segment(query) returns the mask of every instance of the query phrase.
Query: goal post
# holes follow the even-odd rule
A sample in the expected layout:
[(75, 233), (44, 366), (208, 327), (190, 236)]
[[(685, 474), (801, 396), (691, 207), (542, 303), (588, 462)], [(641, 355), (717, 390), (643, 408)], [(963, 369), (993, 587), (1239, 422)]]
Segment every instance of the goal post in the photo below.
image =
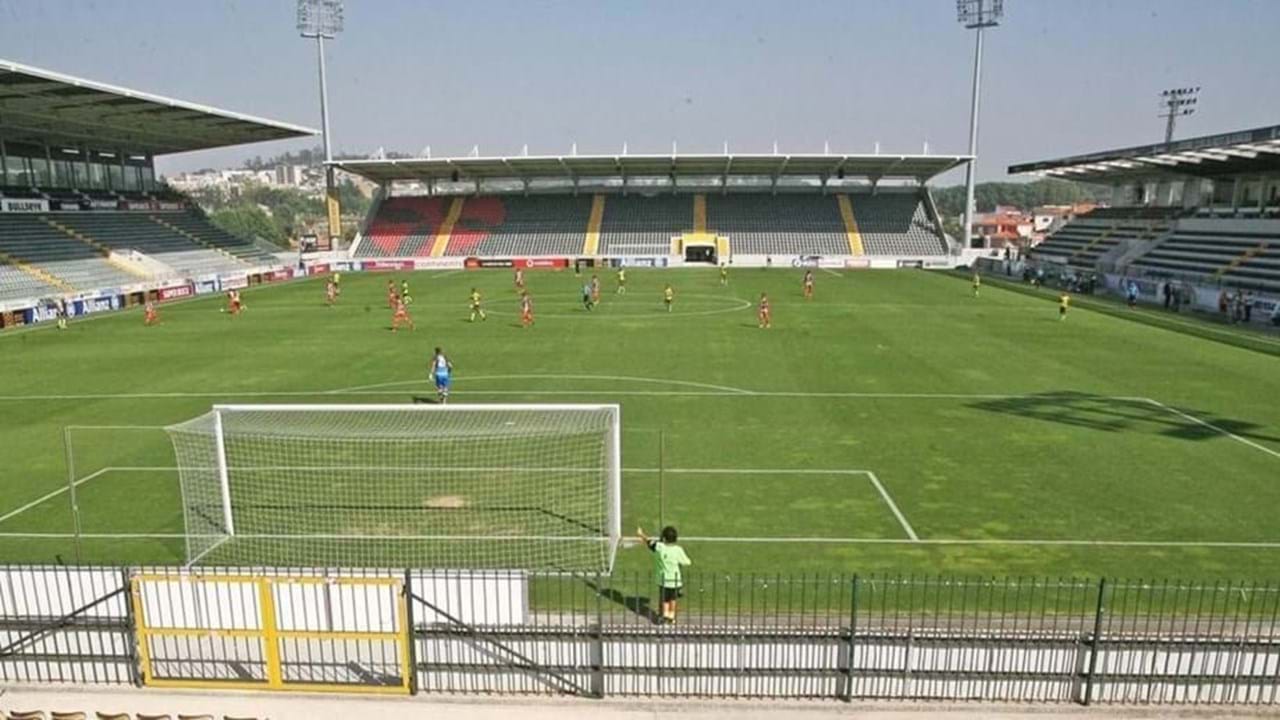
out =
[(609, 573), (621, 539), (621, 409), (616, 405), (548, 404), (512, 405), (218, 405), (199, 417), (166, 428), (178, 460), (188, 565), (458, 568)]

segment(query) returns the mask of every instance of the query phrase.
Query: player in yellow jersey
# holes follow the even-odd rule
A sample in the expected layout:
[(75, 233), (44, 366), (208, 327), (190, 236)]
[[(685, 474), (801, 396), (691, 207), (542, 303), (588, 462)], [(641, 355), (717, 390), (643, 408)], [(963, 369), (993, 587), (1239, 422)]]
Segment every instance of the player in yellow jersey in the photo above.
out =
[(1059, 299), (1059, 320), (1065, 320), (1069, 308), (1071, 297), (1066, 291), (1063, 291)]
[(671, 285), (667, 284), (664, 289), (663, 294), (664, 302), (666, 310), (668, 313), (672, 312), (674, 297), (674, 291)]
[(972, 277), (972, 281), (973, 295), (975, 298), (979, 297), (979, 293), (981, 284), (981, 277), (979, 273), (975, 270)]
[(617, 290), (617, 294), (625, 294), (626, 290), (626, 273), (625, 268), (620, 267), (617, 272), (617, 281), (618, 285)]
[(720, 275), (720, 286), (728, 286), (728, 272), (727, 263), (722, 262), (719, 269)]
[(475, 322), (477, 315), (482, 321), (487, 320), (487, 316), (482, 306), (482, 297), (478, 290), (473, 287), (470, 294), (470, 307), (471, 311), (470, 318), (470, 322)]

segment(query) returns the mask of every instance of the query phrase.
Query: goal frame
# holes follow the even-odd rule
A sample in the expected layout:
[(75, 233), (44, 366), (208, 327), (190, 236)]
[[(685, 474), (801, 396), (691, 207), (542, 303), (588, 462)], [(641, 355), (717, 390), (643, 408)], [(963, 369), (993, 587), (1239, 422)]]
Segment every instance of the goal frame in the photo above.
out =
[(608, 440), (609, 462), (606, 470), (606, 522), (605, 529), (608, 546), (608, 565), (605, 573), (611, 575), (622, 540), (621, 527), (621, 485), (622, 473), (621, 450), (621, 405), (614, 403), (573, 403), (421, 404), (215, 404), (211, 408), (214, 418), (214, 440), (216, 448), (216, 468), (222, 505), (222, 513), (228, 535), (218, 544), (235, 538), (234, 511), (231, 498), (230, 475), (226, 458), (226, 444), (223, 429), (223, 414), (238, 412), (397, 412), (448, 413), (518, 411), (608, 411), (613, 415)]

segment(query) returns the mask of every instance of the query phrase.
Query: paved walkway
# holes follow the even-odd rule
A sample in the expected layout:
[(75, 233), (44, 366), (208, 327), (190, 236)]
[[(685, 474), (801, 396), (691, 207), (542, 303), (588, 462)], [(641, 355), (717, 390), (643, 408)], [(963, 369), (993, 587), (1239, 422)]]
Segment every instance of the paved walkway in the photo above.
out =
[(277, 720), (422, 720), (509, 720), (667, 720), (673, 716), (686, 720), (753, 720), (851, 718), (862, 720), (921, 720), (937, 718), (948, 720), (1040, 720), (1102, 718), (1227, 718), (1280, 716), (1280, 708), (1082, 707), (1051, 705), (898, 702), (841, 704), (834, 702), (709, 701), (635, 700), (598, 701), (571, 699), (411, 697), (403, 698), (369, 698), (310, 694), (226, 693), (124, 689), (90, 689), (53, 686), (19, 686), (0, 689), (0, 711), (85, 711), (91, 719), (96, 712), (195, 714), (206, 713), (220, 720), (225, 716)]

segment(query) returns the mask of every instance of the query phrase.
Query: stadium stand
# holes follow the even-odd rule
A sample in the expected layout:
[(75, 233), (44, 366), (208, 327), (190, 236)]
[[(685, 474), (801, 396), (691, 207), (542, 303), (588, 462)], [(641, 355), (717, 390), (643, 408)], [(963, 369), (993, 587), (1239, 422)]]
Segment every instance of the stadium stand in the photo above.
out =
[(0, 257), (0, 301), (54, 296), (60, 293), (60, 289), (19, 268)]
[(0, 214), (0, 252), (12, 260), (28, 263), (49, 274), (71, 289), (85, 290), (133, 284), (139, 281), (138, 276), (126, 272), (109, 263), (103, 251), (74, 237), (50, 224), (44, 215), (16, 213)]
[[(461, 210), (452, 226), (447, 220), (454, 198), (400, 196), (384, 200), (367, 224), (357, 254), (361, 258), (430, 256), (434, 240), (447, 227), (448, 242), (441, 254), (455, 256), (577, 255), (582, 252), (591, 214), (592, 196), (537, 195), (533, 196), (485, 196), (461, 198)], [(733, 253), (767, 255), (850, 255), (850, 242), (836, 195), (763, 193), (713, 194), (706, 195), (706, 231), (730, 238)], [(684, 194), (651, 195), (605, 195), (597, 253), (605, 255), (669, 255), (672, 237), (695, 230), (695, 196)], [(851, 195), (856, 222), (868, 255), (900, 255), (931, 256), (947, 254), (946, 245), (920, 194), (885, 193), (877, 195)]]
[(859, 232), (867, 255), (946, 255), (947, 249), (941, 230), (931, 218), (920, 195), (883, 193), (875, 195), (854, 194), (850, 197)]
[(430, 254), (434, 237), (440, 230), (451, 202), (450, 198), (402, 196), (384, 199), (364, 232), (364, 240), (357, 251), (360, 257), (403, 257), (426, 256)]
[(1280, 291), (1280, 220), (1187, 219), (1178, 222), (1172, 231), (1147, 252), (1133, 261), (1132, 267), (1152, 275), (1193, 275), (1210, 276), (1230, 286)]
[(769, 255), (778, 254), (847, 255), (849, 250), (848, 240), (836, 200), (833, 196), (811, 195), (730, 194), (707, 196), (707, 231), (729, 237), (733, 253)]
[(693, 200), (688, 195), (663, 195), (648, 197), (632, 195), (607, 197), (600, 232), (600, 253), (607, 255), (667, 255), (671, 249), (671, 238), (693, 228)]
[(590, 217), (592, 196), (549, 196), (518, 197), (486, 196), (466, 199), (443, 254), (450, 256), (573, 255), (580, 253)]
[(1126, 241), (1150, 241), (1167, 232), (1171, 214), (1168, 209), (1150, 208), (1100, 208), (1071, 220), (1031, 250), (1031, 257), (1038, 259), (1046, 259), (1084, 270), (1095, 270), (1100, 258)]
[(243, 271), (250, 267), (246, 262), (214, 246), (200, 243), (145, 214), (137, 213), (108, 213), (66, 213), (51, 217), (51, 221), (114, 250), (135, 250), (151, 256), (157, 260), (185, 274), (194, 276), (214, 273)]
[(195, 210), (182, 212), (159, 212), (150, 214), (152, 219), (204, 245), (211, 246), (221, 249), (245, 262), (255, 265), (269, 265), (277, 262), (275, 257), (261, 248), (250, 240), (236, 236), (214, 225), (201, 213)]

